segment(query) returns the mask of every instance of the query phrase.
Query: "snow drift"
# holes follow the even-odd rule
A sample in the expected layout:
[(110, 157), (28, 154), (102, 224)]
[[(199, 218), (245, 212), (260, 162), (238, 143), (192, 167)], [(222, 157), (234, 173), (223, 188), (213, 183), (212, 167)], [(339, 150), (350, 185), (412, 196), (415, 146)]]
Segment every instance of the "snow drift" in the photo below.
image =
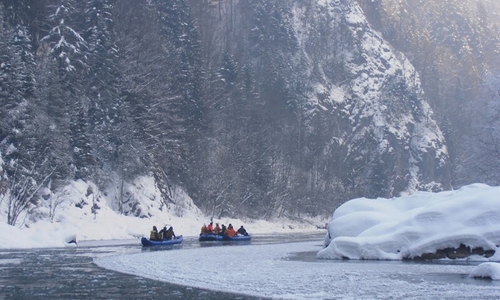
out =
[(344, 258), (355, 259), (386, 259), (391, 260), (410, 259), (448, 248), (456, 249), (460, 247), (474, 249), (482, 248), (483, 252), (491, 253), (492, 255), (472, 256), (468, 259), (500, 260), (500, 256), (497, 250), (500, 244), (500, 198), (498, 198), (500, 187), (492, 187), (481, 184), (474, 184), (457, 190), (437, 193), (419, 192), (409, 196), (389, 199), (372, 199), (360, 198), (352, 200), (342, 205), (334, 212), (332, 220), (328, 225), (328, 232), (324, 242), (326, 247), (317, 254), (317, 258), (336, 259)]

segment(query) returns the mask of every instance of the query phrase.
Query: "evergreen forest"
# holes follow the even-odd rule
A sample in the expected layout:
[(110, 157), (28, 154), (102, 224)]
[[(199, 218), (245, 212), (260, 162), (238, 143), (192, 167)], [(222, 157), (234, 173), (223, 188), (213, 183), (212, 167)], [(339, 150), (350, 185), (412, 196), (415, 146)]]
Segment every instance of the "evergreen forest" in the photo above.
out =
[[(14, 226), (23, 214), (30, 213), (73, 181), (93, 182), (102, 191), (111, 185), (120, 187), (142, 176), (152, 176), (166, 203), (176, 203), (171, 190), (180, 186), (206, 215), (252, 218), (327, 216), (340, 204), (357, 197), (392, 197), (421, 190), (432, 191), (448, 190), (478, 181), (497, 186), (500, 182), (500, 4), (492, 0), (323, 0), (0, 0), (0, 213)], [(112, 201), (120, 214), (144, 217), (145, 212), (123, 193)]]

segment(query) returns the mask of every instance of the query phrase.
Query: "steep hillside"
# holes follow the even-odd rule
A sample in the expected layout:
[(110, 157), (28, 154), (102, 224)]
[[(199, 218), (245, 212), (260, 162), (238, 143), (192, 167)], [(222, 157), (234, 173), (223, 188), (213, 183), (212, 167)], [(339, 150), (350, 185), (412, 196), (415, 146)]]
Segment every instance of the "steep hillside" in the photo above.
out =
[[(319, 212), (356, 196), (378, 197), (410, 193), (419, 189), (445, 189), (450, 187), (447, 150), (443, 136), (433, 118), (433, 113), (424, 99), (418, 75), (405, 56), (394, 50), (367, 22), (362, 11), (355, 1), (222, 1), (203, 8), (192, 6), (201, 29), (207, 60), (212, 65), (221, 64), (221, 81), (226, 94), (214, 94), (214, 101), (223, 103), (211, 112), (214, 120), (224, 120), (206, 135), (214, 137), (206, 149), (210, 159), (197, 170), (210, 173), (210, 180), (200, 180), (201, 187), (196, 190), (207, 191), (201, 198), (215, 200), (210, 205), (216, 215), (224, 211), (224, 206), (238, 206), (240, 201), (251, 203), (254, 210), (263, 213), (286, 211), (298, 215), (302, 212)], [(248, 100), (259, 105), (249, 107)]]
[(418, 190), (439, 190), (450, 188), (448, 152), (443, 135), (425, 98), (417, 72), (405, 55), (397, 51), (368, 23), (360, 6), (353, 0), (306, 1), (230, 0), (219, 1), (177, 0), (134, 0), (42, 1), (27, 0), (1, 3), (0, 55), (3, 60), (0, 66), (0, 186), (2, 213), (12, 225), (27, 212), (33, 215), (52, 197), (63, 194), (69, 182), (82, 181), (94, 186), (96, 195), (115, 188), (107, 204), (124, 215), (149, 216), (152, 208), (128, 196), (126, 186), (144, 177), (152, 178), (166, 208), (178, 202), (171, 190), (180, 187), (205, 214), (218, 218), (242, 216), (249, 218), (292, 217), (327, 215), (340, 204), (355, 197), (389, 197)]
[(426, 98), (435, 112), (437, 121), (445, 135), (450, 152), (452, 183), (455, 188), (466, 184), (476, 182), (500, 183), (495, 167), (499, 163), (494, 149), (498, 146), (498, 134), (491, 132), (489, 125), (497, 119), (490, 114), (496, 101), (491, 92), (495, 93), (491, 79), (500, 74), (500, 63), (499, 59), (500, 47), (500, 2), (492, 0), (428, 0), (408, 1), (383, 0), (379, 1), (358, 1), (370, 22), (393, 45), (408, 56), (420, 74), (422, 86), (426, 93)]

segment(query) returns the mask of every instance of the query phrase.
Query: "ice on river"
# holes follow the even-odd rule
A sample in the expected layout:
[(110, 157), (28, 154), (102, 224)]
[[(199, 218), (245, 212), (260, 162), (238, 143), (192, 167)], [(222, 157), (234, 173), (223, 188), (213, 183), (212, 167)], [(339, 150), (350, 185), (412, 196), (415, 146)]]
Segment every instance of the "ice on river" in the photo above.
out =
[(212, 247), (163, 251), (149, 251), (136, 254), (95, 258), (96, 265), (121, 272), (172, 283), (206, 289), (280, 299), (462, 299), (500, 299), (500, 286), (497, 281), (474, 279), (468, 276), (476, 265), (438, 264), (429, 264), (394, 261), (373, 261), (317, 260), (309, 261), (289, 259), (298, 252), (318, 252), (322, 246), (320, 241), (282, 244)]

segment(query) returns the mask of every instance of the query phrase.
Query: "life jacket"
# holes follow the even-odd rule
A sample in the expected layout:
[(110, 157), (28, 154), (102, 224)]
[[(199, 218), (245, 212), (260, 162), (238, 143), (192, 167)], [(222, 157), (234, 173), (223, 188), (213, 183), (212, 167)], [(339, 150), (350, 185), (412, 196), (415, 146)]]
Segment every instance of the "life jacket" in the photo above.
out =
[(152, 230), (150, 234), (150, 240), (160, 240), (160, 238), (158, 232), (154, 230)]
[(234, 237), (236, 233), (237, 232), (233, 229), (235, 228), (230, 227), (232, 228), (227, 228), (225, 234), (226, 232), (226, 235), (230, 237)]

